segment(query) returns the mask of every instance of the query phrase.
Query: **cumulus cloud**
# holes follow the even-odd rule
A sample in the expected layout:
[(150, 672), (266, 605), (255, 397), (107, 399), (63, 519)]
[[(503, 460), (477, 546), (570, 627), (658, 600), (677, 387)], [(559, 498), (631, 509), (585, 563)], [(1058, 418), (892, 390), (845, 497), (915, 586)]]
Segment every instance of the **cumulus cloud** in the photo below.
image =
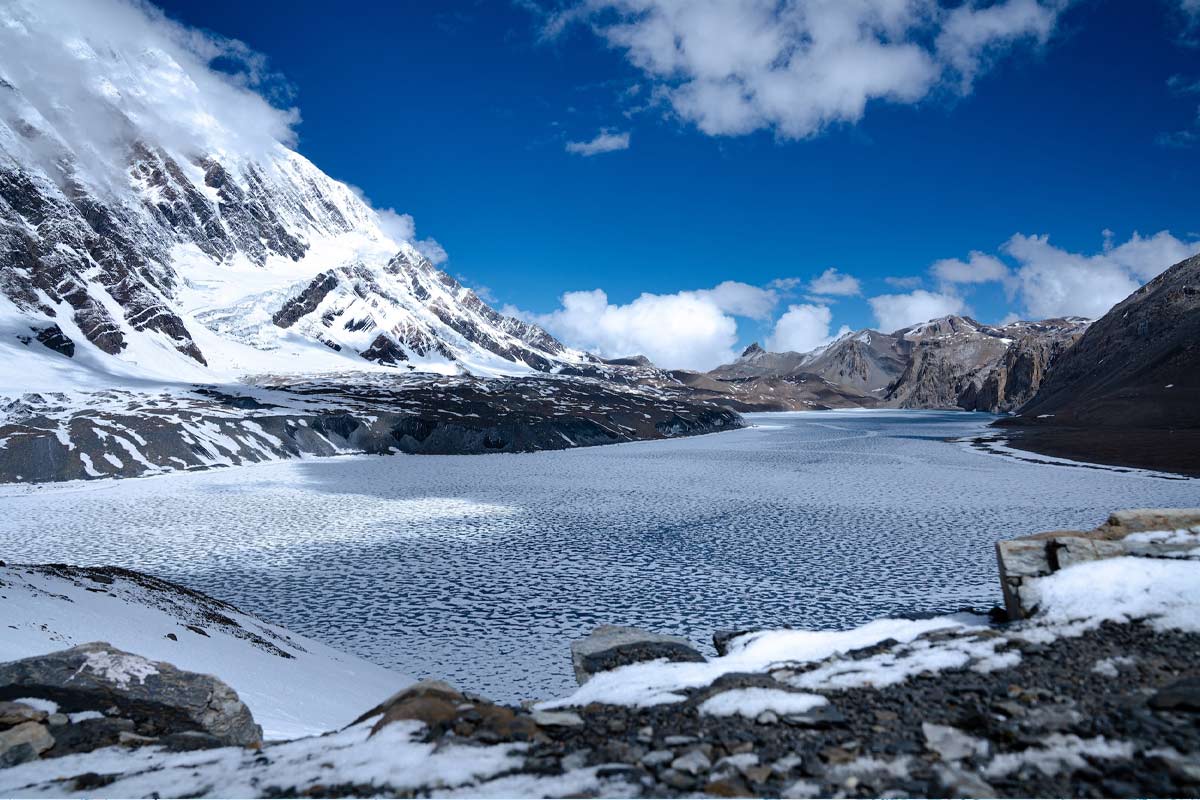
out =
[(949, 315), (970, 314), (968, 306), (963, 298), (954, 294), (918, 289), (906, 294), (891, 294), (872, 297), (868, 300), (875, 316), (880, 330), (890, 332), (922, 322)]
[(566, 292), (561, 298), (559, 308), (547, 314), (529, 313), (507, 306), (504, 313), (538, 323), (568, 344), (608, 357), (644, 354), (661, 367), (673, 368), (709, 369), (736, 357), (737, 317), (762, 321), (770, 319), (780, 298), (772, 284), (765, 288), (735, 281), (725, 281), (712, 288), (665, 294), (644, 293), (627, 304), (613, 304), (603, 290)]
[(698, 296), (709, 299), (724, 313), (760, 320), (769, 318), (778, 302), (778, 296), (772, 288), (763, 288), (736, 281), (724, 281), (712, 289), (695, 291)]
[(968, 92), (974, 79), (990, 62), (1019, 41), (1045, 42), (1052, 32), (1064, 0), (971, 0), (950, 10), (936, 0), (800, 0), (784, 3), (773, 0), (583, 0), (550, 17), (543, 30), (552, 35), (574, 21), (587, 21), (593, 30), (647, 76), (656, 95), (664, 99), (677, 115), (710, 135), (738, 135), (765, 128), (786, 139), (812, 136), (831, 123), (858, 121), (871, 100), (915, 104), (943, 83)]
[(944, 291), (955, 295), (955, 286), (979, 284), (994, 282), (1002, 284), (1010, 299), (1015, 292), (1017, 283), (1008, 266), (997, 257), (978, 251), (971, 251), (967, 260), (953, 259), (943, 259), (936, 262), (930, 267), (930, 273), (938, 280)]
[(824, 296), (855, 296), (861, 294), (861, 285), (858, 279), (850, 275), (841, 273), (835, 268), (831, 267), (808, 283), (808, 289), (814, 294)]
[(828, 306), (817, 304), (799, 304), (789, 306), (788, 310), (777, 320), (772, 333), (767, 339), (767, 349), (774, 352), (806, 352), (827, 344), (833, 339), (849, 331), (845, 325), (835, 334), (831, 334), (832, 312)]
[(1113, 245), (1111, 233), (1107, 232), (1101, 251), (1091, 255), (1073, 252), (1051, 245), (1048, 235), (1036, 236), (1016, 234), (1003, 245), (1002, 250), (1019, 264), (1016, 274), (1019, 295), (1026, 313), (1033, 318), (1075, 315), (1093, 318), (1099, 317), (1146, 282), (1174, 264), (1200, 251), (1200, 241), (1182, 241), (1167, 231), (1162, 231), (1145, 238), (1135, 232), (1127, 242)]
[(1116, 245), (1111, 231), (1104, 231), (1101, 249), (1094, 253), (1073, 252), (1053, 245), (1048, 235), (1015, 234), (1000, 247), (1000, 256), (972, 250), (967, 260), (945, 259), (935, 262), (930, 269), (931, 274), (940, 281), (947, 296), (954, 296), (957, 285), (994, 282), (1002, 285), (1011, 299), (1018, 298), (1024, 318), (1045, 318), (1063, 316), (1099, 317), (1142, 285), (1169, 267), (1200, 251), (1200, 240), (1181, 240), (1165, 230), (1150, 236), (1142, 236), (1136, 232), (1125, 242)]
[(630, 132), (615, 132), (604, 130), (588, 141), (568, 141), (565, 146), (566, 152), (587, 157), (603, 153), (627, 150), (630, 145)]
[(365, 203), (375, 211), (379, 226), (383, 233), (395, 242), (409, 242), (426, 258), (435, 265), (440, 265), (449, 260), (448, 254), (441, 244), (433, 238), (417, 239), (415, 221), (412, 215), (400, 212), (391, 207), (377, 208), (359, 187), (347, 184), (350, 189)]
[(707, 369), (735, 358), (734, 347), (737, 340), (737, 323), (733, 317), (723, 311), (711, 297), (697, 292), (682, 292), (670, 295), (642, 294), (630, 303), (622, 305), (610, 303), (607, 295), (601, 288), (590, 291), (568, 292), (562, 295), (560, 308), (548, 314), (518, 314), (537, 323), (570, 344), (607, 357), (615, 357), (643, 354), (660, 366), (671, 368)]

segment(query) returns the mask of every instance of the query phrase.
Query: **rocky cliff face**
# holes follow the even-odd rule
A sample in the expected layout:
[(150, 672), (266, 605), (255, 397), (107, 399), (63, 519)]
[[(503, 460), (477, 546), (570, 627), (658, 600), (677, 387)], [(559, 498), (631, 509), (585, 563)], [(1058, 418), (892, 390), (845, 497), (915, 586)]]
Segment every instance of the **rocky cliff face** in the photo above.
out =
[(999, 327), (982, 325), (969, 318), (949, 317), (896, 333), (912, 345), (904, 372), (888, 388), (884, 397), (886, 404), (904, 408), (957, 408), (992, 412), (1013, 410), (1035, 392), (1049, 363), (1072, 344), (1087, 325), (1087, 321), (1077, 318), (1055, 319), (1033, 322), (1018, 322)]

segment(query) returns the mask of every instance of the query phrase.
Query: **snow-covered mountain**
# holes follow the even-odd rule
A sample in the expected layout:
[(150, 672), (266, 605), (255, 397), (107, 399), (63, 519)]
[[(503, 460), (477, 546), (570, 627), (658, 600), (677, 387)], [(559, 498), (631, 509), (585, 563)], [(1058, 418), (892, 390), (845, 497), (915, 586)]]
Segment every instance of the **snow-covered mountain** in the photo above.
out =
[(238, 115), (237, 103), (265, 103), (244, 89), (225, 84), (178, 43), (117, 36), (114, 24), (87, 26), (89, 9), (18, 0), (0, 9), (0, 359), (15, 365), (3, 388), (49, 389), (68, 371), (77, 387), (89, 371), (158, 379), (210, 380), (247, 374), (415, 367), (442, 372), (521, 373), (592, 361), (588, 355), (570, 350), (535, 325), (500, 315), (430, 261), (357, 194), (278, 141), (256, 134), (253, 115)]

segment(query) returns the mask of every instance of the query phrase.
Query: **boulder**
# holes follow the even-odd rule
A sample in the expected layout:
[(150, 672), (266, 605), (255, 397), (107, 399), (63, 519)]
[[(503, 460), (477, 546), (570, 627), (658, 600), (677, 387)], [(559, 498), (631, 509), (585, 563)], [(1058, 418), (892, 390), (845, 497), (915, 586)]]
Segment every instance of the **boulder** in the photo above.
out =
[(371, 730), (372, 736), (393, 723), (400, 721), (416, 721), (423, 724), (430, 740), (450, 732), (489, 744), (501, 742), (529, 741), (539, 733), (539, 725), (529, 714), (476, 697), (465, 695), (444, 682), (425, 679), (402, 690), (362, 715), (351, 724), (357, 724), (378, 717)]
[(55, 741), (45, 726), (37, 722), (25, 722), (0, 732), (0, 769), (12, 766), (36, 759), (44, 752), (54, 746)]
[(47, 712), (22, 703), (3, 701), (0, 705), (0, 729), (11, 727), (27, 722), (41, 722), (46, 720), (48, 716)]
[(1036, 611), (1036, 597), (1030, 584), (1033, 579), (1047, 576), (1073, 564), (1123, 556), (1152, 557), (1191, 557), (1200, 547), (1200, 508), (1183, 509), (1132, 509), (1113, 513), (1105, 523), (1092, 531), (1053, 531), (996, 543), (997, 559), (1007, 615), (1010, 620), (1024, 619)]
[(119, 650), (104, 642), (95, 642), (40, 656), (0, 664), (0, 701), (32, 696), (52, 700), (64, 713), (103, 710), (111, 716), (132, 720), (137, 734), (155, 737), (188, 731), (201, 731), (228, 745), (255, 747), (262, 743), (262, 731), (234, 690), (215, 677), (181, 670), (168, 663), (151, 661), (140, 656)]
[(636, 628), (608, 625), (602, 625), (593, 630), (588, 636), (571, 643), (571, 652), (575, 676), (580, 685), (597, 673), (608, 671), (624, 665), (660, 659), (677, 662), (702, 662), (706, 660), (686, 639), (651, 632)]
[(1200, 712), (1200, 676), (1189, 676), (1173, 683), (1161, 689), (1150, 698), (1149, 705), (1156, 710), (1165, 711), (1177, 711)]
[(722, 629), (714, 632), (712, 636), (713, 645), (717, 652), (718, 656), (723, 656), (728, 655), (731, 650), (735, 640), (743, 636), (758, 632), (759, 629)]

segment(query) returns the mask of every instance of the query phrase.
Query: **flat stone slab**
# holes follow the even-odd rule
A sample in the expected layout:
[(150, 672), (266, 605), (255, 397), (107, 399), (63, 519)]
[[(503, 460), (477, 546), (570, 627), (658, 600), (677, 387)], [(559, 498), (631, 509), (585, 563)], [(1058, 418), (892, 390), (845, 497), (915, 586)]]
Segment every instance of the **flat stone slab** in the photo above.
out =
[(594, 675), (630, 664), (663, 659), (675, 662), (702, 662), (706, 660), (686, 639), (652, 632), (636, 628), (610, 625), (602, 625), (593, 630), (588, 636), (571, 643), (571, 653), (576, 680), (582, 685)]
[(1007, 615), (1010, 620), (1024, 619), (1036, 611), (1036, 599), (1030, 590), (1030, 580), (1050, 575), (1073, 564), (1127, 556), (1158, 558), (1200, 559), (1200, 508), (1179, 509), (1133, 509), (1114, 512), (1104, 524), (1091, 531), (1052, 531), (996, 543), (996, 552)]

